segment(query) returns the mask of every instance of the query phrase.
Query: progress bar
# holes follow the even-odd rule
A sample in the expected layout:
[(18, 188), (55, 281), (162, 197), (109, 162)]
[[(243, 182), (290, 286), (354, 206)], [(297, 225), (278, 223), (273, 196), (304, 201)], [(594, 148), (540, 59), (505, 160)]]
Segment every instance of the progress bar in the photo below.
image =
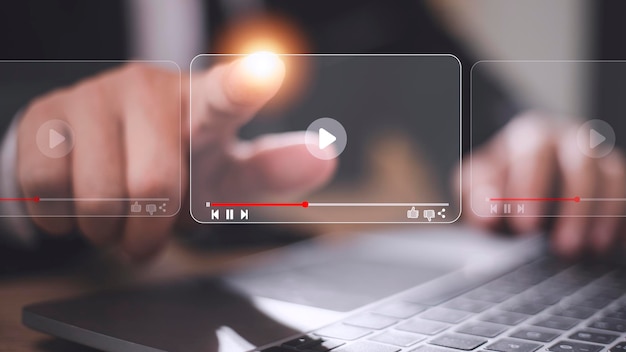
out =
[(577, 196), (569, 198), (561, 197), (516, 197), (494, 198), (487, 198), (487, 201), (496, 202), (555, 202), (579, 202), (583, 199)]
[(523, 197), (501, 198), (487, 198), (487, 202), (577, 202), (575, 203), (582, 202), (626, 202), (626, 198), (612, 197), (595, 198), (589, 197), (584, 197), (574, 196), (576, 197), (562, 198), (543, 198)]
[(599, 201), (618, 201), (616, 202), (622, 201), (626, 201), (626, 198), (580, 198), (580, 201), (594, 202)]
[(387, 207), (448, 207), (450, 203), (330, 203), (310, 202), (304, 201), (297, 203), (232, 203), (210, 202), (206, 202), (205, 205), (207, 208), (212, 207), (301, 207), (305, 208), (310, 207), (378, 207), (382, 206)]
[(309, 207), (316, 207), (314, 206), (323, 207), (377, 207), (379, 206), (396, 207), (445, 207), (449, 206), (449, 203), (309, 203)]
[(72, 197), (66, 198), (51, 198), (37, 197), (39, 202), (65, 202), (69, 201), (86, 202), (91, 202), (114, 201), (151, 201), (155, 202), (164, 201), (170, 201), (170, 198), (76, 198)]

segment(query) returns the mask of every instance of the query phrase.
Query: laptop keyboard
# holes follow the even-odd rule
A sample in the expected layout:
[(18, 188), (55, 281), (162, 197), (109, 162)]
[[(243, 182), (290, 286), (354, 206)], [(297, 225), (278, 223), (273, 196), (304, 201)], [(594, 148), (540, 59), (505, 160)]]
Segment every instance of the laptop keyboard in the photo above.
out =
[(261, 350), (267, 352), (449, 352), (469, 351), (490, 352), (626, 352), (626, 296), (626, 272), (609, 266), (565, 265), (552, 259), (543, 259), (528, 264), (468, 292), (462, 290), (448, 291), (436, 296), (425, 296), (420, 292), (409, 293), (343, 320), (292, 340)]

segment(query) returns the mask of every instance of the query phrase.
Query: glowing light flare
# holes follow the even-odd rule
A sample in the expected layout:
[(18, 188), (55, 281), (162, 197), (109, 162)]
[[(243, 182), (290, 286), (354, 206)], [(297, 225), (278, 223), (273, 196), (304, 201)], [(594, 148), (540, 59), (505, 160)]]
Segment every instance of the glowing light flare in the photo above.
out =
[(284, 72), (284, 64), (278, 55), (272, 52), (266, 51), (260, 51), (248, 55), (244, 58), (242, 60), (240, 65), (244, 75), (258, 84), (263, 84), (270, 80), (274, 80), (278, 78), (282, 79)]
[[(265, 51), (275, 53), (279, 55), (287, 71), (282, 80), (279, 92), (264, 106), (264, 118), (278, 118), (291, 107), (296, 106), (306, 94), (308, 85), (311, 81), (311, 67), (310, 59), (305, 57), (292, 57), (288, 54), (311, 53), (308, 40), (298, 24), (291, 19), (276, 15), (263, 14), (258, 16), (244, 17), (231, 22), (226, 27), (215, 33), (213, 37), (215, 43), (210, 52), (229, 54), (247, 54)], [(272, 82), (257, 80), (259, 84), (266, 84)], [(255, 80), (250, 80), (251, 86)], [(264, 89), (262, 85), (258, 89)]]
[(274, 96), (281, 87), (285, 74), (285, 65), (279, 56), (270, 52), (265, 51), (250, 54), (244, 57), (237, 59), (230, 70), (227, 88), (230, 99), (241, 104), (246, 104), (257, 103), (269, 99)]

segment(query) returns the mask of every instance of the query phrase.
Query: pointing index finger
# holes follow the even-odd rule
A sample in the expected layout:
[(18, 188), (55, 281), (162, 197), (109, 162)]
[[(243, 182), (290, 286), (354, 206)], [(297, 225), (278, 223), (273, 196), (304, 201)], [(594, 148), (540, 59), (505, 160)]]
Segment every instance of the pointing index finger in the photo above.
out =
[(191, 80), (191, 97), (192, 129), (193, 133), (201, 132), (205, 129), (213, 133), (226, 129), (235, 129), (244, 124), (266, 103), (277, 93), (283, 81), (285, 74), (285, 66), (283, 60), (276, 54), (269, 52), (257, 52), (224, 64), (219, 64), (203, 73), (192, 75)]

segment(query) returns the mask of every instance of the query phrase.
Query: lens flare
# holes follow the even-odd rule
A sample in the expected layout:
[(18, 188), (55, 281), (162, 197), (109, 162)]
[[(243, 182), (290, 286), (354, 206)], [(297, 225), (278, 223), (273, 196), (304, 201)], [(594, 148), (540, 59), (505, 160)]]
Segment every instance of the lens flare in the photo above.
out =
[(277, 54), (269, 51), (260, 51), (248, 55), (241, 61), (242, 68), (250, 79), (254, 79), (260, 81), (266, 81), (275, 77), (281, 70), (283, 63)]

